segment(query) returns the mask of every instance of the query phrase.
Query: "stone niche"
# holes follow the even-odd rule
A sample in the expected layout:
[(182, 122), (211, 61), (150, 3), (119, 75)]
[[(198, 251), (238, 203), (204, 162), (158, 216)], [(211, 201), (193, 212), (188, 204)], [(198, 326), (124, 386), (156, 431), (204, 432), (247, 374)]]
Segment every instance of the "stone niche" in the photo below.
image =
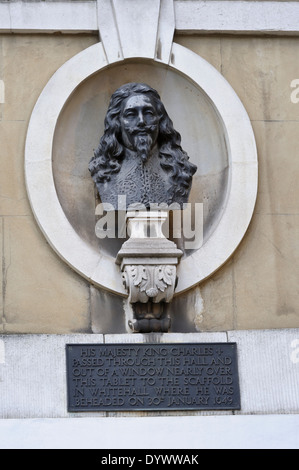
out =
[[(61, 205), (70, 223), (81, 238), (95, 250), (99, 250), (114, 259), (125, 239), (98, 239), (95, 234), (96, 215), (95, 208), (100, 201), (88, 170), (88, 164), (104, 130), (104, 119), (112, 93), (120, 86), (129, 82), (145, 82), (158, 91), (169, 115), (182, 138), (182, 145), (189, 155), (191, 162), (197, 164), (198, 170), (194, 176), (189, 203), (203, 203), (203, 236), (205, 242), (217, 226), (224, 207), (229, 181), (229, 160), (223, 129), (218, 115), (207, 96), (187, 78), (169, 69), (165, 66), (139, 60), (123, 64), (115, 65), (97, 73), (83, 82), (74, 92), (64, 107), (57, 124), (53, 146), (53, 172), (57, 194)], [(190, 256), (194, 250), (185, 248), (184, 239), (173, 239), (184, 253), (184, 257)]]
[[(203, 243), (207, 240), (216, 227), (221, 216), (226, 198), (229, 181), (229, 158), (221, 121), (207, 96), (187, 78), (163, 66), (144, 60), (138, 60), (112, 66), (91, 76), (78, 87), (64, 106), (57, 123), (53, 141), (53, 172), (56, 190), (62, 208), (68, 220), (79, 237), (97, 253), (105, 254), (112, 263), (125, 240), (120, 238), (110, 238), (100, 239), (96, 237), (95, 226), (99, 217), (95, 214), (95, 207), (101, 202), (88, 170), (88, 163), (104, 130), (104, 119), (112, 93), (120, 86), (126, 83), (135, 81), (147, 83), (158, 91), (169, 115), (182, 138), (182, 145), (193, 163), (199, 167), (193, 179), (192, 189), (189, 199), (192, 208), (191, 231), (194, 227), (194, 203), (202, 203), (203, 219)], [(92, 323), (94, 332), (119, 331), (119, 324), (114, 315), (101, 314), (102, 310), (121, 310), (121, 302), (114, 296), (108, 294), (109, 302), (102, 302), (103, 296), (97, 289), (91, 289), (97, 311), (93, 313)], [(193, 295), (184, 312), (177, 312), (176, 301), (167, 306), (172, 318), (172, 309), (176, 313), (172, 319), (172, 331), (195, 331), (196, 325), (194, 314)], [(169, 238), (183, 251), (183, 258), (188, 258), (195, 250), (185, 248), (183, 229), (181, 239), (173, 238), (171, 229)]]

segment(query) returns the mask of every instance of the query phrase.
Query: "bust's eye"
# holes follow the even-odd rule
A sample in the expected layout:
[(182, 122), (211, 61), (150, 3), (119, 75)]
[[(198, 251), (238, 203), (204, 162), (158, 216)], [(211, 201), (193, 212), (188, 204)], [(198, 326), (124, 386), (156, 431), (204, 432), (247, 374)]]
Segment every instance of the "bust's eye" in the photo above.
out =
[(131, 111), (126, 111), (124, 114), (125, 117), (132, 117), (136, 115), (136, 112), (133, 110), (129, 110)]

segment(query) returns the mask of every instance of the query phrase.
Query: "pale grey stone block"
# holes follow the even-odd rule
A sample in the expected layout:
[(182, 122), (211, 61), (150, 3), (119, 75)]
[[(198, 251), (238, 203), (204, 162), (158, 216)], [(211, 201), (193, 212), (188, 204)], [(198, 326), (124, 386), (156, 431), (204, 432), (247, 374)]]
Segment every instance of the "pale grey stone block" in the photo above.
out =
[(291, 329), (289, 330), (268, 330), (236, 331), (228, 332), (228, 338), (229, 342), (236, 342), (238, 350), (239, 373), (241, 394), (241, 414), (278, 413), (299, 413), (299, 363), (296, 362), (296, 345), (295, 341), (299, 339), (299, 329)]
[(147, 334), (135, 334), (113, 335), (105, 335), (104, 340), (105, 344), (122, 343), (210, 343), (227, 342), (227, 337), (226, 333), (159, 333), (151, 333)]
[(0, 336), (2, 365), (0, 363), (0, 418), (36, 418), (67, 417), (67, 398), (66, 375), (66, 362), (65, 345), (73, 343), (103, 343), (103, 335), (74, 334), (76, 335), (20, 335)]

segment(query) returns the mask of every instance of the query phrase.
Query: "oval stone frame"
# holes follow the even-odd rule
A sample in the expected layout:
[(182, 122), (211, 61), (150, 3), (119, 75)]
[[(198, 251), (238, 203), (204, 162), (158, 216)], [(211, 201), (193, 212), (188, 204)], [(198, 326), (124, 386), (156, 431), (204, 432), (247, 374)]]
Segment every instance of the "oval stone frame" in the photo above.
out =
[[(121, 274), (112, 256), (96, 251), (81, 239), (68, 220), (62, 208), (56, 192), (53, 175), (52, 160), (53, 142), (56, 125), (63, 107), (74, 91), (85, 79), (113, 64), (108, 62), (102, 44), (98, 43), (75, 56), (63, 65), (48, 82), (36, 104), (29, 123), (25, 151), (25, 174), (27, 190), (32, 209), (38, 224), (49, 243), (59, 256), (73, 269), (94, 285), (120, 295), (128, 296), (122, 284)], [(257, 195), (258, 173), (257, 151), (252, 127), (246, 111), (237, 95), (221, 74), (205, 60), (183, 46), (173, 43), (170, 63), (165, 65), (190, 80), (206, 94), (216, 111), (223, 126), (229, 159), (229, 176), (227, 200), (217, 227), (203, 246), (190, 256), (182, 260), (178, 269), (178, 284), (175, 295), (182, 293), (206, 279), (221, 267), (232, 256), (245, 234), (253, 214)], [(156, 61), (161, 64), (161, 60)]]

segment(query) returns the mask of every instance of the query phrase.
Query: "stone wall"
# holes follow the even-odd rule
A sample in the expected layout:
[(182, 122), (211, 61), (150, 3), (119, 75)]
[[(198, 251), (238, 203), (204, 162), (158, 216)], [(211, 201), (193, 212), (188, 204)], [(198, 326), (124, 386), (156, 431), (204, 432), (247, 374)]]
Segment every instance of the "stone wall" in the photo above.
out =
[[(232, 331), (217, 333), (164, 334), (108, 335), (83, 334), (63, 335), (0, 335), (0, 433), (1, 431), (1, 419), (63, 418), (112, 417), (184, 416), (223, 415), (238, 415), (299, 414), (298, 376), (299, 368), (299, 329), (278, 330)], [(121, 344), (152, 343), (160, 345), (170, 343), (190, 344), (195, 343), (219, 343), (236, 343), (237, 347), (241, 407), (240, 411), (210, 409), (196, 410), (162, 410), (139, 411), (133, 407), (128, 411), (95, 411), (67, 412), (66, 344)], [(99, 370), (96, 366), (93, 371)]]
[(297, 175), (298, 175), (298, 163), (297, 158), (299, 147), (297, 136), (299, 128), (299, 105), (291, 102), (291, 81), (298, 76), (298, 38), (244, 37), (176, 37), (176, 41), (197, 53), (207, 60), (223, 74), (241, 99), (250, 117), (256, 139), (259, 161), (259, 188), (256, 209), (249, 229), (242, 243), (230, 261), (208, 281), (200, 286), (204, 304), (202, 328), (219, 330), (228, 329), (250, 329), (292, 327), (298, 327), (299, 319), (297, 279), (299, 274), (298, 251), (298, 232), (299, 228)]
[[(216, 273), (197, 288), (176, 298), (172, 304), (174, 332), (217, 331), (253, 329), (299, 328), (298, 289), (298, 191), (296, 178), (298, 149), (299, 104), (292, 103), (290, 83), (298, 76), (299, 38), (228, 36), (177, 36), (175, 41), (194, 51), (210, 62), (227, 79), (242, 101), (250, 117), (256, 138), (259, 160), (259, 190), (255, 213), (247, 234), (232, 258)], [(32, 110), (46, 83), (63, 63), (82, 50), (97, 42), (96, 35), (28, 35), (0, 35), (0, 77), (5, 86), (5, 102), (0, 104), (0, 160), (1, 164), (0, 183), (0, 235), (2, 284), (0, 282), (0, 330), (1, 334), (18, 333), (125, 333), (122, 299), (107, 292), (97, 290), (70, 269), (47, 244), (34, 219), (26, 193), (24, 174), (24, 148), (27, 128)]]
[(27, 128), (32, 110), (42, 90), (55, 71), (67, 60), (96, 41), (95, 37), (82, 36), (60, 37), (51, 36), (3, 35), (0, 39), (0, 75), (5, 84), (5, 103), (1, 104), (0, 151), (1, 171), (0, 175), (1, 253), (1, 271), (2, 275), (0, 308), (1, 312), (0, 330), (5, 333), (34, 333), (43, 332), (54, 333), (88, 331), (90, 326), (89, 286), (63, 263), (47, 244), (34, 219), (26, 193), (24, 173), (24, 150)]

